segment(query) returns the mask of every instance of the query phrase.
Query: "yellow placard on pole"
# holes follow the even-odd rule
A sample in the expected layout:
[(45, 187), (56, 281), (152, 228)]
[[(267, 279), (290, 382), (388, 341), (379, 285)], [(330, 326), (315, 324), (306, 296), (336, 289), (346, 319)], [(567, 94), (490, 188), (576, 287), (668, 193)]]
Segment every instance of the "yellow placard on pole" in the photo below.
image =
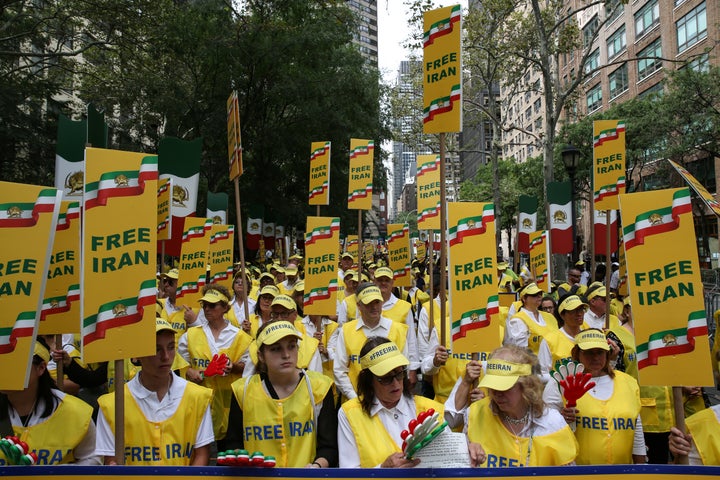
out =
[(625, 140), (625, 122), (621, 120), (601, 120), (593, 122), (593, 172), (594, 210), (618, 210), (618, 195), (625, 193), (626, 179), (625, 157), (626, 153)]
[(329, 205), (329, 191), (331, 146), (331, 142), (327, 141), (323, 142), (312, 142), (311, 147), (309, 190), (309, 205)]
[(416, 239), (415, 243), (416, 253), (416, 258), (421, 262), (425, 261), (427, 253), (427, 250), (425, 242), (419, 239)]
[(158, 241), (163, 240), (167, 240), (171, 238), (172, 230), (171, 221), (172, 217), (170, 212), (172, 189), (172, 177), (168, 177), (158, 180), (157, 205), (157, 237)]
[(417, 155), (417, 228), (420, 230), (440, 230), (440, 156), (435, 154), (430, 155)]
[(429, 11), (424, 13), (423, 28), (423, 130), (424, 134), (462, 131), (462, 71), (461, 52), (462, 10), (460, 4)]
[(358, 235), (347, 235), (345, 239), (345, 245), (344, 252), (350, 253), (352, 255), (356, 262), (359, 261), (359, 252)]
[(700, 196), (703, 201), (716, 215), (720, 216), (720, 203), (714, 197), (690, 172), (680, 165), (673, 161), (668, 159), (668, 161), (675, 169), (692, 189)]
[(227, 101), (228, 158), (229, 164), (229, 179), (232, 181), (243, 174), (242, 152), (238, 96), (237, 91), (233, 91)]
[(338, 284), (338, 251), (340, 222), (339, 218), (329, 217), (307, 217), (305, 244), (305, 252), (306, 256), (305, 269), (304, 313), (318, 315), (335, 315), (337, 308), (336, 304)]
[(198, 307), (198, 302), (202, 295), (201, 291), (206, 282), (209, 260), (208, 255), (211, 230), (213, 223), (211, 218), (187, 217), (184, 224), (180, 260), (178, 266), (179, 271), (178, 288), (175, 304), (192, 308)]
[(388, 239), (387, 246), (389, 262), (389, 268), (393, 271), (394, 285), (401, 287), (408, 287), (412, 285), (412, 280), (410, 272), (411, 268), (411, 260), (410, 245), (409, 228), (407, 224), (387, 224)]
[(80, 224), (80, 203), (76, 201), (62, 201), (53, 244), (53, 250), (48, 270), (38, 334), (44, 334), (80, 333), (81, 326), (80, 313), (80, 241), (81, 237)]
[(3, 268), (0, 278), (0, 299), (3, 313), (0, 319), (0, 390), (23, 390), (28, 384), (31, 362), (46, 282), (63, 192), (54, 188), (5, 182), (0, 182), (0, 246), (0, 264)]
[(492, 203), (452, 202), (448, 204), (449, 284), (452, 330), (452, 353), (471, 353), (491, 351), (500, 346), (499, 325), (496, 319), (499, 312), (499, 301), (496, 283), (496, 244), (494, 207)]
[(86, 363), (116, 360), (151, 355), (155, 352), (155, 301), (157, 293), (156, 282), (156, 228), (152, 226), (157, 217), (157, 200), (158, 160), (157, 155), (93, 148), (86, 148), (83, 234), (82, 239), (82, 328), (83, 358)]
[(374, 140), (353, 139), (350, 144), (349, 178), (348, 195), (348, 209), (365, 210), (369, 210), (372, 208), (373, 174)]
[(701, 280), (689, 188), (682, 188), (619, 195), (631, 303), (634, 322), (640, 385), (707, 386), (713, 385), (703, 284)]
[(367, 264), (372, 263), (374, 260), (375, 245), (373, 240), (363, 240), (363, 261)]
[(535, 282), (539, 288), (547, 293), (551, 292), (549, 264), (550, 266), (550, 252), (549, 243), (547, 240), (548, 234), (546, 230), (531, 232), (529, 235), (529, 255), (530, 271), (535, 280)]
[(234, 233), (234, 225), (213, 224), (210, 231), (209, 252), (209, 262), (210, 268), (209, 279), (209, 283), (219, 284), (225, 287), (232, 293), (234, 257), (233, 251)]

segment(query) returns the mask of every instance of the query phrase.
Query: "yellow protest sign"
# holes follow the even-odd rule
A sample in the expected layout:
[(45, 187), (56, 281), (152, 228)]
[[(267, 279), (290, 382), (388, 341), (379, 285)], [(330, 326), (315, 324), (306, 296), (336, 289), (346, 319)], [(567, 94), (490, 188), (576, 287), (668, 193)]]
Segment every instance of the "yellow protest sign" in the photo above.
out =
[(387, 224), (388, 239), (387, 246), (389, 262), (389, 268), (393, 271), (394, 285), (401, 287), (408, 287), (412, 285), (412, 279), (410, 273), (411, 262), (410, 245), (409, 228), (407, 224)]
[(170, 211), (172, 187), (172, 177), (159, 179), (158, 183), (157, 202), (157, 237), (158, 241), (163, 240), (167, 240), (171, 238), (172, 231), (171, 222), (172, 217)]
[(423, 130), (424, 134), (462, 131), (462, 78), (461, 45), (462, 18), (460, 4), (425, 12), (423, 18)]
[(535, 282), (540, 289), (548, 293), (551, 291), (550, 278), (550, 255), (547, 231), (543, 230), (529, 233), (529, 255), (530, 271), (535, 280)]
[(417, 228), (420, 230), (440, 230), (440, 156), (435, 154), (430, 155), (417, 155)]
[(240, 176), (243, 172), (241, 137), (239, 111), (239, 105), (237, 91), (233, 91), (227, 101), (227, 121), (228, 143), (229, 178), (231, 181)]
[(500, 346), (500, 341), (497, 318), (499, 311), (499, 301), (496, 283), (496, 245), (494, 207), (492, 203), (454, 202), (448, 204), (449, 282), (452, 330), (452, 354), (491, 351)]
[(668, 159), (668, 161), (695, 192), (700, 196), (703, 201), (716, 215), (720, 216), (720, 203), (714, 197), (690, 172), (680, 165), (673, 161)]
[(331, 142), (328, 141), (324, 142), (311, 142), (310, 170), (309, 191), (309, 205), (329, 205), (329, 190), (330, 168)]
[(63, 201), (61, 205), (53, 245), (53, 250), (48, 270), (38, 334), (44, 334), (80, 333), (81, 322), (80, 305), (80, 203), (76, 201)]
[(0, 317), (0, 369), (4, 372), (0, 376), (0, 390), (21, 390), (27, 386), (35, 339), (42, 306), (43, 294), (63, 192), (54, 188), (5, 182), (0, 182), (0, 243), (3, 247), (0, 251), (0, 297), (3, 313)]
[(626, 179), (625, 174), (625, 122), (621, 120), (599, 120), (593, 122), (593, 172), (594, 210), (618, 210), (617, 196), (625, 192)]
[(345, 249), (344, 251), (351, 254), (357, 263), (359, 260), (358, 254), (359, 250), (358, 239), (358, 235), (347, 235), (345, 242)]
[(333, 217), (307, 217), (305, 243), (305, 279), (304, 302), (304, 313), (318, 315), (335, 315), (337, 307), (336, 303), (338, 284), (338, 261), (337, 254), (339, 241), (340, 219)]
[(366, 263), (370, 263), (374, 261), (374, 254), (375, 248), (373, 240), (363, 240), (363, 261)]
[(211, 218), (186, 217), (183, 231), (180, 260), (178, 267), (179, 271), (178, 288), (175, 304), (192, 308), (197, 308), (199, 300), (202, 296), (201, 291), (206, 282), (207, 270), (209, 259), (208, 255), (211, 230), (213, 223)]
[(417, 239), (416, 239), (415, 243), (416, 253), (416, 258), (421, 261), (425, 260), (427, 254), (427, 250), (425, 242), (421, 240)]
[(700, 275), (690, 193), (687, 188), (682, 188), (619, 195), (631, 302), (634, 322), (640, 385), (692, 386), (705, 386), (713, 384), (703, 286)]
[(84, 211), (82, 246), (82, 327), (83, 359), (87, 363), (150, 355), (155, 352), (154, 328), (156, 315), (154, 305), (157, 293), (155, 273), (156, 265), (156, 229), (153, 225), (157, 211), (157, 199), (158, 159), (156, 155), (92, 148), (86, 148)]
[(234, 230), (234, 225), (213, 224), (210, 231), (209, 252), (209, 263), (210, 267), (209, 278), (209, 283), (219, 284), (225, 287), (232, 293), (234, 257), (233, 252)]
[(373, 173), (374, 145), (374, 140), (352, 139), (350, 145), (349, 177), (348, 194), (348, 209), (368, 210), (372, 209)]

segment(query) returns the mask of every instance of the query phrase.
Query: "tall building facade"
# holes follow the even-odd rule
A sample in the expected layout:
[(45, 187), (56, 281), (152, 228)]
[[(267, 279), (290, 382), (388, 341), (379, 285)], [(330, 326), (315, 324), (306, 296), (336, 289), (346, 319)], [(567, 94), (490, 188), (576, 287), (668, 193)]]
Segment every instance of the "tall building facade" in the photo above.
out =
[(365, 58), (368, 64), (376, 68), (378, 67), (378, 30), (377, 7), (377, 0), (346, 0), (346, 4), (358, 17), (358, 23), (354, 34), (353, 41), (358, 46), (360, 51)]

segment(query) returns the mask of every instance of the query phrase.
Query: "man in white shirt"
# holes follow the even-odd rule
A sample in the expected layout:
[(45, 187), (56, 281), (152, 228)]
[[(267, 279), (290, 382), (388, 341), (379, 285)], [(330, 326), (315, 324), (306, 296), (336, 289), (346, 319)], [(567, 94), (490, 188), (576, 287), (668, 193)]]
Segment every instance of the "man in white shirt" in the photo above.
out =
[[(175, 354), (175, 331), (167, 321), (157, 318), (156, 323), (156, 354), (138, 358), (143, 370), (125, 385), (125, 418), (126, 440), (125, 463), (143, 465), (208, 465), (211, 445), (214, 441), (213, 427), (210, 409), (211, 390), (193, 384), (174, 374), (171, 368)], [(99, 401), (101, 407), (97, 420), (96, 454), (104, 456), (106, 465), (116, 464), (113, 409), (115, 392), (102, 397)], [(161, 434), (156, 438), (143, 437), (143, 427), (152, 424), (161, 429)], [(190, 429), (162, 427), (169, 422), (197, 426)], [(192, 411), (196, 405), (204, 405), (199, 411)], [(183, 414), (178, 418), (174, 418), (179, 409)], [(191, 444), (192, 449), (183, 448)], [(178, 438), (181, 431), (184, 437)]]

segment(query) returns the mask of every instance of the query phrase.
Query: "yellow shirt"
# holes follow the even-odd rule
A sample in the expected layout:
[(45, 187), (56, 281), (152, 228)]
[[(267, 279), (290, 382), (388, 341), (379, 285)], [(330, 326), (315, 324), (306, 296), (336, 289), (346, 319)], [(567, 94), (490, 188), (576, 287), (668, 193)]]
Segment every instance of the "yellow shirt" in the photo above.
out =
[(546, 312), (540, 311), (538, 312), (546, 323), (545, 326), (540, 325), (526, 313), (520, 309), (513, 317), (521, 319), (528, 328), (530, 334), (528, 340), (528, 347), (533, 353), (537, 355), (539, 348), (539, 346), (543, 338), (552, 332), (558, 330), (557, 320), (551, 315)]
[[(215, 439), (220, 440), (224, 438), (227, 430), (227, 424), (229, 415), (231, 384), (242, 375), (230, 373), (224, 376), (205, 377), (201, 385), (212, 389), (214, 393), (211, 408)], [(205, 332), (201, 325), (188, 329), (187, 333), (188, 351), (191, 367), (203, 372), (213, 357)], [(217, 353), (225, 353), (232, 362), (237, 362), (253, 340), (244, 331), (240, 330), (234, 340), (229, 349), (222, 349)]]
[(686, 423), (689, 433), (691, 433), (696, 447), (704, 465), (720, 465), (720, 424), (713, 408), (707, 408), (687, 418)]
[(532, 436), (532, 444), (529, 437), (517, 437), (506, 428), (498, 416), (493, 413), (490, 407), (490, 399), (487, 397), (470, 405), (468, 416), (468, 440), (481, 445), (486, 453), (486, 460), (480, 467), (552, 466), (566, 465), (575, 460), (578, 452), (578, 444), (572, 431), (568, 425), (550, 434), (538, 436)]
[[(378, 415), (370, 417), (363, 411), (359, 398), (355, 398), (344, 403), (342, 407), (356, 440), (360, 462), (362, 468), (372, 468), (382, 463), (390, 454), (401, 452), (400, 448), (387, 432)], [(432, 407), (438, 413), (441, 420), (444, 415), (444, 405), (421, 396), (414, 396), (416, 415)]]
[[(204, 415), (213, 395), (210, 389), (188, 382), (176, 413), (163, 422), (152, 422), (147, 419), (126, 384), (124, 391), (125, 405), (125, 465), (182, 466), (190, 465), (197, 433)], [(115, 432), (115, 394), (101, 396), (98, 402), (112, 431)]]
[(672, 388), (664, 386), (640, 386), (641, 408), (641, 416), (643, 431), (650, 433), (669, 432), (671, 427), (675, 425), (675, 419), (672, 398)]
[(598, 400), (587, 394), (582, 396), (577, 402), (577, 408), (579, 412), (576, 423), (576, 435), (580, 448), (580, 452), (576, 460), (578, 465), (617, 464), (631, 464), (635, 425), (641, 409), (638, 383), (629, 375), (616, 371), (613, 381), (613, 392), (610, 398), (604, 401)]
[[(66, 394), (53, 413), (36, 425), (25, 427), (18, 425), (12, 426), (15, 435), (28, 444), (30, 449), (38, 455), (37, 465), (51, 465), (71, 463), (75, 461), (73, 451), (86, 435), (92, 418), (92, 407), (77, 398)], [(5, 458), (0, 450), (0, 466), (4, 463)]]
[[(349, 357), (348, 362), (348, 376), (355, 390), (357, 389), (357, 379), (361, 369), (359, 358), (359, 354), (367, 339), (362, 329), (357, 329), (358, 320), (354, 320), (343, 325), (343, 335), (347, 352)], [(393, 321), (389, 331), (388, 338), (396, 344), (402, 352), (406, 343), (408, 326), (406, 324)]]
[(317, 429), (314, 406), (322, 404), (333, 383), (331, 379), (317, 372), (305, 371), (305, 376), (298, 384), (291, 395), (282, 399), (273, 399), (266, 393), (259, 375), (254, 375), (246, 379), (240, 379), (233, 383), (232, 390), (243, 413), (242, 433), (245, 447), (249, 452), (260, 451), (265, 455), (275, 456), (278, 467), (304, 467), (315, 459), (317, 434)]
[(552, 363), (550, 367), (552, 369), (556, 368), (565, 360), (571, 360), (571, 351), (575, 344), (574, 340), (571, 339), (565, 334), (563, 329), (559, 329), (548, 334), (545, 338), (545, 340), (548, 345), (552, 358)]

